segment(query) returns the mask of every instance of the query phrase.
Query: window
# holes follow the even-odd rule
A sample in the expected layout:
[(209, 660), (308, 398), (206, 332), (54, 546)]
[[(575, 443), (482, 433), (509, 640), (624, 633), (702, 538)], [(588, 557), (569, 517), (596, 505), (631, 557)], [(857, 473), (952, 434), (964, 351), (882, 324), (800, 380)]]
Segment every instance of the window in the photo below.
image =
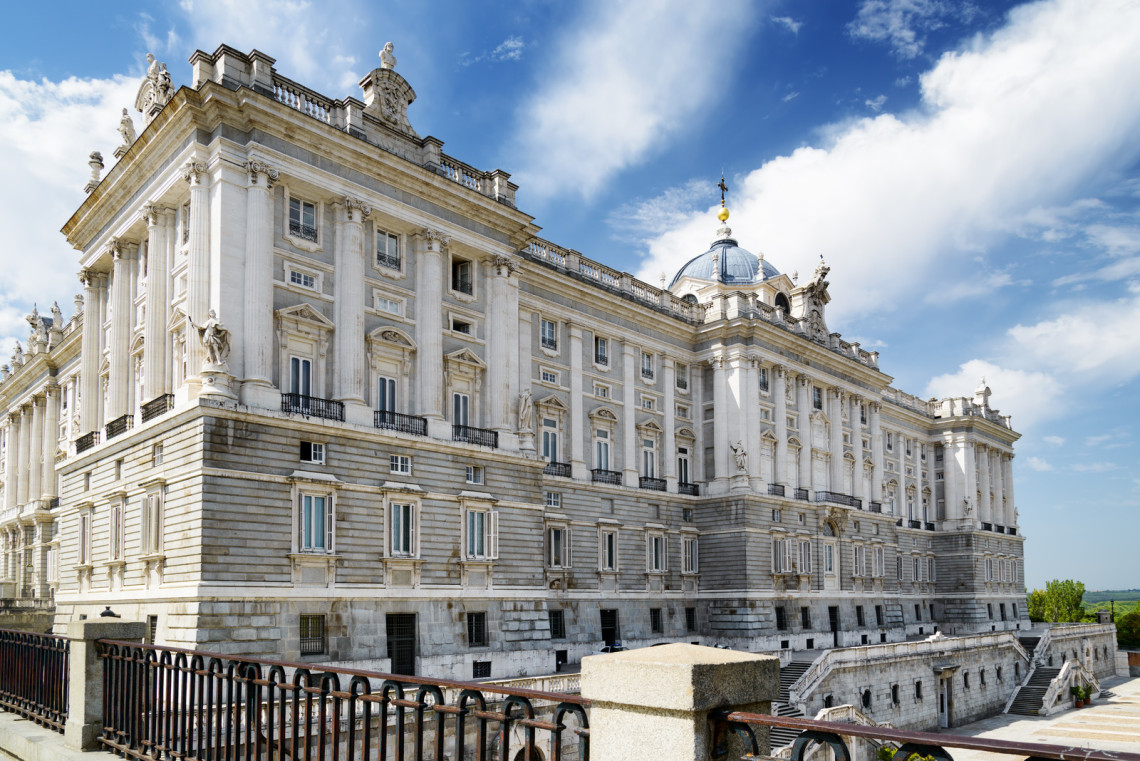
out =
[(918, 621), (922, 621), (922, 608), (920, 604), (916, 603), (914, 604), (915, 620)]
[(685, 391), (689, 389), (689, 365), (682, 363), (677, 363), (675, 371), (675, 387), (680, 390)]
[(860, 404), (860, 422), (865, 425), (867, 422), (867, 409), (866, 404)]
[(790, 543), (788, 539), (775, 539), (773, 542), (773, 572), (778, 574), (791, 572)]
[(152, 645), (156, 643), (156, 638), (158, 629), (159, 617), (156, 615), (148, 615), (146, 623), (146, 633), (144, 643)]
[(462, 318), (452, 317), (451, 320), (451, 330), (454, 332), (466, 335), (473, 335), (473, 326), (470, 321)]
[(163, 462), (164, 449), (162, 443), (157, 443), (152, 448), (152, 466), (161, 466)]
[(618, 571), (618, 535), (617, 531), (607, 530), (602, 530), (599, 545), (599, 565), (601, 570), (606, 571)]
[(920, 680), (915, 682), (915, 697), (918, 701), (923, 699), (922, 681)]
[(651, 633), (663, 633), (662, 612), (661, 608), (651, 608), (649, 612), (650, 614), (650, 627)]
[(141, 551), (143, 555), (161, 554), (163, 550), (163, 539), (164, 495), (160, 489), (154, 493), (148, 494), (143, 497), (142, 507), (141, 536)]
[(641, 409), (651, 410), (651, 411), (656, 409), (656, 400), (652, 397), (642, 396), (640, 401), (641, 401)]
[(693, 522), (694, 512), (692, 508), (684, 507), (682, 510), (682, 521), (689, 523)]
[(920, 445), (920, 459), (925, 462), (927, 458), (926, 446), (925, 442)]
[(896, 556), (896, 579), (900, 581), (903, 580), (903, 562), (901, 556)]
[(300, 640), (299, 649), (300, 655), (319, 655), (326, 653), (325, 615), (300, 615), (299, 620)]
[(124, 505), (121, 499), (112, 503), (110, 508), (109, 529), (109, 556), (112, 561), (122, 559), (124, 552)]
[(468, 426), (469, 424), (470, 399), (469, 395), (461, 393), (453, 393), (453, 400), (452, 421), (453, 425)]
[(862, 577), (866, 575), (865, 558), (865, 548), (861, 545), (854, 546), (853, 576), (858, 577)]
[(683, 573), (697, 573), (699, 568), (698, 541), (697, 537), (685, 537), (682, 539), (683, 557)]
[(771, 514), (771, 521), (777, 523), (781, 522), (781, 516), (782, 518), (781, 510), (777, 509), (772, 509)]
[(696, 613), (696, 609), (693, 607), (686, 607), (685, 610), (686, 632), (693, 632), (697, 630)]
[(300, 506), (299, 549), (303, 552), (331, 552), (333, 521), (331, 496), (300, 493)]
[(319, 443), (302, 441), (300, 444), (300, 461), (304, 463), (321, 464), (325, 464), (325, 444)]
[(857, 625), (860, 627), (866, 626), (865, 625), (864, 609), (862, 605), (856, 605), (856, 613)]
[(381, 267), (399, 271), (401, 267), (401, 260), (399, 246), (399, 239), (396, 235), (377, 228), (376, 233), (376, 246), (377, 264)]
[(873, 576), (880, 578), (884, 576), (885, 568), (885, 553), (884, 548), (880, 547), (874, 548), (873, 569)]
[(979, 669), (979, 681), (982, 686), (986, 686), (986, 676), (984, 667)]
[(758, 370), (758, 377), (759, 387), (762, 392), (769, 392), (769, 372), (767, 367), (760, 367)]
[(963, 684), (964, 688), (969, 689), (970, 685), (969, 671), (963, 671)]
[(596, 365), (608, 367), (609, 363), (609, 348), (608, 339), (595, 336), (594, 341), (594, 361)]
[(297, 285), (304, 288), (315, 290), (317, 289), (317, 278), (313, 275), (293, 268), (289, 268), (289, 280), (290, 284)]
[(417, 515), (416, 505), (409, 503), (393, 503), (390, 507), (390, 552), (393, 557), (415, 557), (417, 553)]
[(932, 557), (927, 559), (927, 580), (933, 583), (936, 579), (935, 572), (935, 559)]
[(558, 385), (559, 381), (559, 374), (555, 371), (544, 368), (540, 369), (540, 378), (543, 383), (547, 383), (555, 385)]
[(312, 374), (312, 362), (308, 359), (296, 357), (292, 357), (290, 361), (290, 387), (292, 393), (307, 397), (312, 396), (312, 386), (311, 382)]
[(597, 429), (595, 432), (595, 468), (602, 470), (609, 470), (610, 466), (610, 450), (609, 431), (604, 429)]
[(548, 610), (550, 634), (552, 639), (564, 639), (566, 636), (565, 629), (564, 610)]
[(678, 447), (677, 452), (677, 471), (678, 483), (687, 485), (691, 483), (690, 466), (690, 459), (688, 447)]
[(913, 581), (917, 582), (920, 581), (920, 559), (916, 557), (912, 558), (913, 572)]
[(476, 560), (485, 560), (498, 558), (498, 513), (493, 511), (471, 509), (467, 509), (465, 522), (466, 532), (466, 558)]
[(78, 565), (88, 565), (92, 563), (91, 553), (92, 516), (91, 511), (87, 510), (80, 515), (80, 537), (78, 551)]
[(811, 628), (810, 607), (805, 606), (801, 608), (801, 622), (802, 628), (806, 630)]
[(893, 433), (888, 431), (885, 436), (886, 447), (887, 451), (893, 451), (894, 445), (894, 440)]
[(468, 646), (473, 647), (482, 647), (487, 645), (487, 625), (485, 612), (468, 612), (466, 615)]
[(561, 497), (560, 493), (554, 492), (545, 492), (545, 507), (560, 508), (561, 506)]
[(876, 605), (875, 608), (876, 622), (877, 626), (884, 626), (884, 620), (883, 609), (882, 605)]
[(412, 465), (410, 456), (400, 455), (390, 455), (390, 473), (397, 474), (411, 474)]
[(891, 686), (891, 696), (892, 704), (896, 706), (900, 705), (899, 692), (899, 686), (896, 684)]
[(489, 679), (491, 676), (491, 671), (492, 661), (479, 661), (477, 660), (472, 662), (472, 679)]
[(389, 298), (378, 293), (374, 293), (374, 305), (376, 309), (398, 316), (403, 315), (403, 301)]
[(472, 274), (473, 270), (472, 261), (458, 258), (453, 258), (451, 265), (451, 290), (468, 295), (473, 295), (473, 290)]
[(799, 574), (810, 574), (812, 571), (812, 546), (810, 541), (799, 541)]
[(550, 568), (571, 568), (571, 530), (564, 527), (550, 527), (548, 531), (548, 547), (549, 553), (548, 560)]
[(646, 568), (648, 572), (662, 572), (666, 570), (666, 561), (665, 536), (658, 534), (651, 534), (647, 537), (646, 558)]
[(641, 352), (641, 375), (644, 379), (651, 380), (655, 377), (654, 355), (649, 353)]
[(656, 441), (653, 439), (641, 439), (641, 454), (642, 476), (646, 478), (656, 478)]
[(823, 394), (821, 388), (814, 386), (812, 388), (812, 405), (815, 410), (823, 410)]
[(905, 441), (905, 455), (909, 457), (912, 456), (912, 440), (908, 438)]
[(688, 405), (684, 405), (678, 404), (675, 408), (676, 417), (683, 419), (690, 419), (690, 408)]
[(786, 631), (787, 627), (786, 612), (784, 606), (776, 606), (775, 609), (776, 627), (778, 631)]
[(484, 484), (484, 468), (481, 466), (476, 466), (468, 465), (465, 469), (465, 479), (467, 484)]
[(992, 603), (987, 603), (987, 612), (989, 621), (994, 619), (993, 607)]
[(596, 397), (601, 398), (610, 398), (610, 388), (608, 385), (597, 383), (593, 383), (593, 392)]
[(312, 203), (290, 196), (289, 203), (289, 234), (313, 242), (317, 242), (317, 219), (316, 206)]
[(546, 319), (541, 319), (540, 326), (541, 346), (546, 349), (557, 350), (558, 346), (557, 323)]
[(397, 382), (395, 378), (380, 376), (378, 382), (376, 405), (377, 410), (389, 412), (396, 412), (398, 408), (397, 403)]

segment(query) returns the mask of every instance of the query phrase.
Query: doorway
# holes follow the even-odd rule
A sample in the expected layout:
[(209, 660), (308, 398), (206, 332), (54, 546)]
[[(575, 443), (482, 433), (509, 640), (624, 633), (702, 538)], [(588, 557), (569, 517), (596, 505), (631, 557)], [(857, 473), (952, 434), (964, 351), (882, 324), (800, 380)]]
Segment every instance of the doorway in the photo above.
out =
[(393, 674), (410, 675), (415, 675), (416, 639), (416, 614), (386, 614), (386, 628), (388, 656), (391, 661), (391, 670)]
[(939, 717), (939, 727), (946, 728), (950, 727), (950, 723), (952, 703), (952, 679), (950, 673), (939, 677), (938, 705)]
[(603, 609), (600, 611), (601, 627), (601, 634), (605, 646), (612, 646), (617, 642), (620, 636), (617, 611), (612, 609)]
[(828, 606), (830, 629), (833, 635), (833, 647), (839, 647), (839, 636), (838, 638), (840, 624), (839, 615), (839, 610), (838, 606)]

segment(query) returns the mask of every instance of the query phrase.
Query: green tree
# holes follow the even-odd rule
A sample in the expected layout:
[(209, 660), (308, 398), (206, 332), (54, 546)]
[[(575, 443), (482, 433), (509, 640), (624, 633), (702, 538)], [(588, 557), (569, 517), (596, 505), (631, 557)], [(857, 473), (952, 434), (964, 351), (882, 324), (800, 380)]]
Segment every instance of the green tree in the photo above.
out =
[(1067, 623), (1080, 622), (1083, 614), (1082, 600), (1085, 588), (1083, 583), (1067, 579), (1048, 581), (1046, 585), (1045, 600), (1046, 620), (1053, 622), (1062, 622)]
[(1029, 618), (1031, 622), (1045, 622), (1047, 613), (1046, 608), (1046, 595), (1044, 591), (1036, 589), (1029, 592), (1027, 599), (1027, 609)]
[(1118, 644), (1122, 647), (1140, 647), (1140, 611), (1134, 611), (1119, 617), (1116, 623)]

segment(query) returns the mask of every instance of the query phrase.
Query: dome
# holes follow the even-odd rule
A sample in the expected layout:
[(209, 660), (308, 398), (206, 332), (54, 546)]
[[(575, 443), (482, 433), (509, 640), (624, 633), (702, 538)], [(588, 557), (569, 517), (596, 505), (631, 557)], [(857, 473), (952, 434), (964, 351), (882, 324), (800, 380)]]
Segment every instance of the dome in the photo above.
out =
[(746, 285), (759, 283), (779, 275), (779, 271), (771, 264), (739, 246), (736, 240), (730, 237), (731, 231), (726, 228), (721, 228), (724, 235), (714, 242), (710, 249), (686, 263), (677, 273), (669, 285), (671, 289), (682, 277), (689, 277), (728, 284)]

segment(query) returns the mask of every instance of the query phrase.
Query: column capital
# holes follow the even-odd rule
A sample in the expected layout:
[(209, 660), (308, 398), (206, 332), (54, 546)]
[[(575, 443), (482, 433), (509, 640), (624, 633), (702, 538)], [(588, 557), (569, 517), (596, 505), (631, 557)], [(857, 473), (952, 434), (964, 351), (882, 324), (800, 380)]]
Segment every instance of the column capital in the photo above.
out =
[(772, 369), (774, 373), (777, 378), (786, 379), (789, 372), (788, 367), (782, 364), (773, 364)]
[(424, 239), (428, 241), (430, 250), (437, 250), (443, 246), (449, 246), (451, 238), (447, 233), (430, 228), (423, 228), (420, 233)]
[(343, 204), (346, 221), (360, 223), (371, 214), (371, 206), (363, 201), (346, 195), (343, 199)]
[(153, 228), (161, 224), (161, 218), (169, 209), (163, 205), (147, 203), (142, 207), (140, 216), (149, 228)]
[[(271, 190), (274, 182), (278, 180), (279, 176), (279, 171), (269, 163), (256, 159), (251, 158), (245, 162), (244, 166), (249, 174), (249, 183), (251, 187), (264, 187)], [(262, 185), (261, 176), (265, 176), (264, 186)]]
[(798, 385), (802, 388), (806, 388), (814, 385), (813, 379), (809, 376), (803, 373), (799, 373), (797, 377)]
[(493, 276), (508, 278), (521, 269), (519, 262), (512, 257), (500, 254), (495, 256), (491, 261)]
[(208, 169), (207, 165), (204, 161), (196, 160), (191, 160), (184, 165), (182, 169), (182, 176), (184, 180), (193, 187), (201, 186), (202, 180)]
[(882, 406), (881, 402), (874, 401), (870, 401), (868, 404), (868, 409), (873, 415), (877, 415), (881, 412)]
[(727, 362), (727, 357), (723, 354), (716, 354), (708, 359), (707, 362), (714, 370), (723, 370), (725, 365)]

